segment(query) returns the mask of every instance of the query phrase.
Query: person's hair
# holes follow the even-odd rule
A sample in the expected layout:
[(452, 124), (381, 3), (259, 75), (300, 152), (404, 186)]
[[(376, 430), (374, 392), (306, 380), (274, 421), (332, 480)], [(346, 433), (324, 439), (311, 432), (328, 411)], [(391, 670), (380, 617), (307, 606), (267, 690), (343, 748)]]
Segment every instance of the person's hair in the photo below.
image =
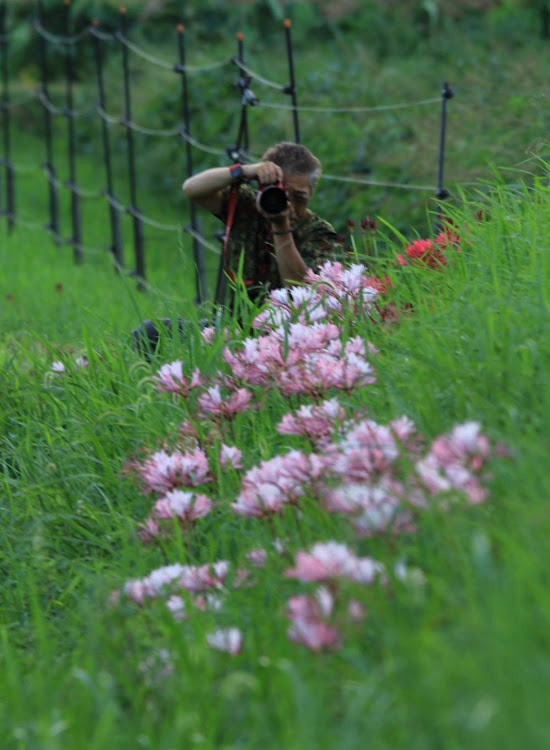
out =
[(309, 179), (311, 189), (313, 190), (321, 174), (322, 167), (320, 161), (303, 145), (291, 142), (281, 142), (267, 149), (262, 158), (262, 161), (269, 161), (273, 162), (282, 168), (286, 173), (307, 176)]

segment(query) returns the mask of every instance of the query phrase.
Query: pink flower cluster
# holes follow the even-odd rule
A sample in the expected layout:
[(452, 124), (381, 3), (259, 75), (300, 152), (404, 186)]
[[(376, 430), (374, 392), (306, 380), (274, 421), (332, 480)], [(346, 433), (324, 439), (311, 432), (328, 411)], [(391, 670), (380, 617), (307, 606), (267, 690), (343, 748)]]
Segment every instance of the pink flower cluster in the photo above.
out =
[[(360, 337), (343, 338), (341, 321), (364, 314), (383, 317), (376, 303), (384, 282), (367, 276), (365, 267), (326, 263), (316, 275), (309, 271), (305, 286), (273, 291), (269, 306), (254, 321), (259, 335), (235, 342), (226, 337), (223, 353), (224, 370), (208, 378), (197, 370), (188, 378), (179, 360), (162, 367), (155, 378), (159, 390), (181, 395), (188, 415), (179, 432), (183, 444), (192, 448), (185, 452), (161, 450), (132, 465), (147, 491), (161, 493), (139, 531), (144, 542), (163, 537), (178, 524), (185, 530), (212, 512), (214, 501), (194, 488), (210, 482), (209, 493), (228, 505), (239, 516), (269, 519), (291, 506), (299, 509), (295, 519), (303, 519), (314, 501), (319, 511), (345, 515), (356, 535), (412, 533), (418, 526), (422, 515), (436, 501), (445, 509), (455, 495), (465, 497), (469, 503), (481, 503), (488, 497), (480, 476), (491, 452), (488, 439), (473, 422), (455, 426), (450, 433), (437, 437), (428, 448), (412, 422), (405, 416), (382, 425), (360, 414), (351, 415), (337, 398), (326, 397), (331, 389), (348, 392), (376, 381), (368, 357), (376, 351)], [(350, 596), (357, 587), (403, 579), (407, 572), (391, 577), (385, 565), (369, 557), (360, 557), (348, 545), (332, 539), (296, 552), (294, 564), (284, 570), (284, 578), (320, 586), (315, 591), (290, 597), (286, 607), (289, 639), (314, 651), (340, 647), (343, 628), (366, 617), (363, 604)], [(226, 560), (204, 565), (169, 565), (125, 584), (124, 595), (139, 605), (159, 597), (176, 620), (185, 620), (190, 609), (218, 611), (223, 605), (231, 568)], [(235, 445), (225, 444), (241, 433), (235, 416), (262, 403), (270, 389), (285, 397), (301, 397), (301, 406), (283, 416), (276, 428), (278, 434), (307, 438), (314, 451), (288, 450), (245, 471), (238, 492), (230, 489), (235, 481), (234, 471), (243, 469), (242, 451)], [(447, 232), (433, 242), (420, 240), (410, 246), (409, 258), (440, 268), (446, 261), (442, 251), (455, 244), (453, 235)], [(233, 569), (232, 586), (252, 582), (268, 564), (282, 565), (261, 546), (246, 553), (249, 570)], [(208, 646), (233, 654), (241, 652), (243, 636), (237, 627), (219, 629), (205, 636)], [(205, 343), (213, 341), (214, 329), (202, 332)]]
[[(487, 437), (479, 433), (479, 424), (471, 423), (456, 426), (450, 434), (437, 437), (427, 453), (423, 448), (424, 441), (411, 421), (405, 417), (391, 421), (388, 425), (381, 425), (370, 419), (345, 420), (337, 401), (333, 399), (317, 406), (303, 406), (294, 414), (284, 415), (278, 429), (285, 434), (311, 435), (313, 424), (318, 424), (321, 438), (316, 445), (318, 452), (307, 454), (301, 451), (292, 451), (264, 462), (248, 471), (243, 478), (240, 494), (231, 507), (240, 515), (263, 517), (280, 512), (288, 505), (298, 505), (306, 493), (320, 500), (326, 511), (348, 515), (355, 530), (361, 536), (408, 533), (416, 530), (416, 512), (429, 506), (428, 497), (452, 491), (466, 497), (470, 503), (480, 503), (488, 494), (481, 484), (479, 475), (490, 454), (490, 446)], [(328, 437), (338, 423), (339, 427), (335, 441), (331, 442)]]
[(210, 513), (213, 505), (211, 499), (204, 495), (178, 490), (173, 490), (155, 502), (151, 515), (139, 526), (141, 540), (147, 542), (161, 535), (161, 522), (177, 519), (184, 528)]
[(295, 557), (295, 568), (285, 570), (285, 576), (295, 578), (303, 582), (326, 582), (336, 578), (346, 578), (351, 581), (363, 584), (371, 584), (377, 579), (384, 578), (385, 569), (383, 564), (367, 557), (359, 558), (351, 551), (347, 545), (332, 541), (324, 543), (320, 542), (315, 544), (309, 552), (299, 551)]
[(149, 575), (141, 579), (131, 579), (125, 585), (123, 591), (127, 597), (139, 605), (143, 605), (146, 599), (154, 599), (166, 593), (167, 588), (170, 593), (178, 589), (182, 589), (190, 593), (195, 593), (211, 589), (218, 590), (224, 588), (230, 569), (230, 564), (223, 560), (199, 566), (175, 564), (153, 570)]
[(377, 297), (379, 280), (367, 275), (367, 268), (361, 264), (354, 264), (346, 266), (339, 262), (326, 261), (316, 274), (309, 268), (306, 278), (306, 282), (314, 285), (317, 292), (326, 296), (329, 310), (342, 310), (345, 306), (349, 307), (353, 302), (355, 308), (364, 306), (368, 311)]
[(242, 633), (238, 627), (230, 627), (229, 628), (219, 629), (211, 633), (207, 634), (206, 639), (208, 645), (213, 649), (229, 653), (231, 655), (237, 655), (242, 650), (243, 638)]
[[(302, 595), (291, 597), (287, 604), (287, 617), (292, 624), (288, 631), (289, 639), (314, 651), (337, 648), (342, 644), (339, 631), (330, 620), (335, 610), (335, 595), (338, 590), (335, 581), (345, 579), (350, 582), (370, 585), (377, 581), (385, 583), (387, 579), (385, 565), (370, 558), (359, 558), (345, 545), (332, 541), (315, 544), (309, 552), (299, 551), (295, 557), (296, 567), (286, 571), (285, 575), (306, 582), (329, 582), (332, 588), (321, 586), (311, 595)], [(356, 599), (351, 598), (347, 601), (346, 614), (346, 621), (358, 622), (365, 617), (364, 606)]]
[[(292, 624), (287, 632), (289, 639), (293, 642), (304, 646), (315, 652), (337, 649), (341, 646), (342, 642), (339, 630), (331, 622), (335, 608), (335, 599), (333, 594), (326, 586), (321, 586), (312, 594), (304, 594), (291, 597), (287, 602), (286, 615)], [(350, 598), (347, 603), (345, 615), (345, 621), (355, 623), (362, 621), (366, 616), (366, 612), (362, 603), (356, 599)]]
[(238, 470), (243, 468), (242, 463), (242, 452), (237, 446), (229, 446), (225, 444), (222, 444), (219, 454), (219, 460), (221, 468), (225, 470), (229, 467), (231, 467)]
[(200, 371), (197, 368), (190, 379), (184, 376), (182, 370), (182, 362), (178, 360), (162, 366), (157, 376), (153, 378), (157, 383), (158, 390), (176, 393), (186, 398), (191, 389), (199, 387), (202, 383), (202, 379)]
[(247, 516), (265, 517), (281, 511), (286, 504), (297, 504), (311, 486), (322, 474), (324, 466), (323, 461), (315, 454), (307, 455), (300, 451), (291, 451), (284, 455), (277, 456), (270, 460), (262, 462), (260, 466), (251, 469), (243, 477), (241, 491), (235, 502), (230, 505), (237, 514)]
[(375, 486), (365, 482), (359, 483), (344, 484), (327, 492), (325, 502), (325, 508), (330, 512), (339, 513), (349, 516), (352, 520), (352, 525), (358, 535), (366, 537), (382, 534), (391, 533), (396, 534), (413, 532), (416, 528), (412, 511), (404, 505), (403, 498), (391, 492), (390, 488), (384, 485), (390, 482), (382, 481)]
[(334, 598), (328, 589), (321, 587), (312, 595), (300, 595), (292, 597), (288, 600), (286, 616), (292, 623), (287, 632), (290, 641), (304, 646), (315, 652), (338, 648), (341, 644), (339, 631), (327, 623), (333, 612)]
[(300, 323), (294, 323), (285, 328), (279, 328), (257, 338), (245, 340), (241, 348), (234, 353), (228, 346), (224, 351), (224, 361), (231, 368), (233, 377), (250, 385), (275, 389), (285, 396), (300, 394), (320, 395), (333, 388), (347, 391), (375, 382), (374, 370), (366, 358), (365, 342), (359, 337), (353, 338), (342, 344), (339, 329), (333, 324), (321, 324), (307, 325)]
[(487, 436), (480, 433), (480, 424), (475, 422), (469, 422), (454, 427), (450, 433), (440, 436), (434, 440), (426, 457), (416, 464), (416, 470), (425, 488), (433, 495), (457, 490), (465, 494), (472, 504), (479, 504), (487, 499), (489, 492), (481, 485), (479, 474), (491, 454), (490, 444)]
[(430, 507), (428, 497), (439, 496), (444, 505), (449, 493), (465, 497), (471, 505), (483, 502), (489, 495), (481, 483), (480, 474), (491, 453), (488, 437), (480, 433), (480, 425), (473, 422), (455, 426), (450, 433), (436, 438), (425, 455), (421, 455), (422, 441), (412, 422), (405, 417), (390, 423), (388, 427), (377, 424), (371, 420), (362, 420), (350, 429), (340, 442), (328, 444), (324, 458), (325, 471), (342, 484), (324, 490), (324, 506), (330, 512), (342, 513), (351, 517), (354, 528), (360, 536), (369, 536), (379, 533), (409, 533), (416, 529), (415, 517), (418, 511)]
[(219, 385), (213, 385), (202, 395), (198, 397), (198, 417), (211, 417), (225, 419), (231, 419), (237, 414), (251, 408), (252, 393), (244, 388), (235, 389), (227, 398), (224, 398)]
[(318, 405), (307, 404), (302, 406), (293, 414), (285, 414), (277, 427), (277, 431), (281, 434), (293, 435), (306, 437), (318, 444), (323, 443), (345, 419), (345, 411), (336, 398), (324, 401)]
[(374, 303), (380, 291), (380, 281), (367, 275), (366, 266), (356, 264), (346, 267), (340, 262), (327, 261), (320, 268), (318, 274), (309, 269), (304, 280), (305, 286), (280, 289), (271, 292), (268, 307), (255, 318), (254, 326), (262, 330), (276, 328), (290, 322), (299, 322), (305, 324), (313, 324), (323, 320), (340, 322), (348, 310), (355, 316), (362, 312), (370, 315), (374, 310)]
[(131, 466), (136, 470), (146, 490), (150, 492), (164, 492), (180, 487), (190, 487), (208, 482), (212, 479), (206, 454), (203, 450), (198, 449), (194, 451), (183, 453), (176, 451), (169, 454), (163, 450), (154, 453), (141, 464), (135, 461)]

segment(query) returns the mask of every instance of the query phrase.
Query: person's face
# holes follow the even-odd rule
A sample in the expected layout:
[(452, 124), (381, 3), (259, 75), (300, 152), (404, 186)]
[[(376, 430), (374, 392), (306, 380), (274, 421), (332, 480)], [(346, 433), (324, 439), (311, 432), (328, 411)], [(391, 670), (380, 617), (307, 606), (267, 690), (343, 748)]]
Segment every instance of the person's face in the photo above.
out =
[(285, 175), (284, 180), (284, 186), (288, 194), (289, 204), (289, 213), (291, 221), (299, 221), (305, 218), (311, 197), (312, 193), (309, 177), (301, 175)]

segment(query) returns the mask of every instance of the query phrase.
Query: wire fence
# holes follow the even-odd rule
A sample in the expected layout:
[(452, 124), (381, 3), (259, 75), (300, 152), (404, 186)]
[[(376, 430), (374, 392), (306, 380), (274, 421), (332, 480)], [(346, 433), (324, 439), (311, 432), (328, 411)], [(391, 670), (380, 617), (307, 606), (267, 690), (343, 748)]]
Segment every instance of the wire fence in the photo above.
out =
[[(56, 36), (46, 28), (43, 4), (38, 1), (32, 29), (38, 43), (41, 84), (34, 90), (17, 99), (11, 99), (9, 73), (10, 36), (5, 2), (0, 0), (0, 69), (1, 93), (0, 216), (4, 216), (10, 233), (16, 225), (49, 232), (58, 246), (71, 246), (75, 263), (82, 263), (85, 254), (107, 252), (83, 243), (82, 201), (93, 200), (104, 201), (108, 210), (110, 239), (109, 249), (116, 269), (136, 276), (140, 288), (147, 289), (145, 226), (172, 235), (186, 233), (191, 239), (196, 277), (196, 300), (201, 303), (208, 298), (205, 252), (221, 255), (220, 246), (205, 239), (193, 203), (190, 207), (190, 224), (164, 222), (146, 215), (139, 207), (135, 134), (162, 139), (175, 139), (185, 146), (187, 175), (193, 175), (195, 151), (244, 163), (260, 159), (250, 152), (249, 108), (257, 106), (291, 113), (294, 141), (300, 143), (300, 115), (331, 115), (374, 113), (440, 106), (440, 135), (437, 159), (437, 182), (433, 185), (408, 184), (340, 175), (323, 174), (324, 180), (402, 190), (424, 191), (444, 200), (449, 195), (444, 185), (445, 148), (448, 102), (454, 93), (445, 82), (440, 96), (417, 101), (380, 104), (376, 106), (344, 103), (329, 107), (298, 103), (290, 21), (286, 20), (284, 26), (289, 83), (271, 80), (259, 74), (244, 62), (244, 35), (237, 34), (237, 56), (194, 66), (187, 64), (184, 26), (176, 26), (176, 53), (174, 62), (158, 58), (129, 39), (125, 9), (121, 7), (119, 29), (114, 32), (103, 31), (96, 21), (74, 35), (71, 30), (71, 6), (69, 0), (63, 2), (65, 34)], [(224, 148), (203, 142), (193, 136), (189, 102), (189, 76), (197, 74), (216, 74), (224, 68), (236, 70), (239, 79), (234, 83), (239, 95), (239, 128), (234, 145)], [(130, 53), (150, 65), (172, 74), (179, 93), (181, 117), (172, 127), (152, 128), (136, 122), (132, 116), (133, 95)], [(11, 134), (13, 110), (34, 105), (40, 106), (43, 122), (45, 161), (39, 165), (15, 163), (12, 159)], [(80, 184), (77, 174), (78, 143), (77, 126), (82, 119), (94, 119), (100, 126), (104, 188), (91, 190)], [(21, 216), (15, 201), (15, 181), (21, 177), (34, 174), (45, 182), (48, 215), (41, 221)], [(75, 108), (76, 54), (81, 45), (92, 43), (97, 99), (81, 109)], [(114, 114), (107, 106), (105, 80), (105, 45), (116, 46), (121, 55), (122, 114)], [(113, 155), (113, 128), (121, 128), (125, 139), (128, 202), (123, 201), (114, 184)], [(51, 80), (48, 64), (51, 51), (59, 51), (64, 59), (64, 105), (55, 104), (50, 95)], [(60, 158), (54, 159), (54, 122), (63, 117), (66, 124), (65, 157), (69, 178), (61, 181), (57, 174)], [(125, 261), (121, 225), (122, 216), (129, 217), (132, 227), (133, 260), (129, 269)], [(260, 101), (251, 90), (252, 81), (290, 98), (290, 103)], [(70, 206), (70, 237), (61, 235), (60, 197), (67, 190)]]

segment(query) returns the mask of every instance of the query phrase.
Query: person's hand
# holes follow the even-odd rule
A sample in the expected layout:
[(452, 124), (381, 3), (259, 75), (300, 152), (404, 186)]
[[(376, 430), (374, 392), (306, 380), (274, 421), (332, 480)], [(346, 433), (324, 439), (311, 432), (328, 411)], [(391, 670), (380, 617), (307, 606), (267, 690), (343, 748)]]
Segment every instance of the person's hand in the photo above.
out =
[(284, 175), (282, 168), (274, 163), (267, 161), (263, 161), (255, 164), (248, 164), (243, 166), (243, 170), (244, 176), (248, 179), (255, 179), (262, 185), (274, 184), (283, 181)]

